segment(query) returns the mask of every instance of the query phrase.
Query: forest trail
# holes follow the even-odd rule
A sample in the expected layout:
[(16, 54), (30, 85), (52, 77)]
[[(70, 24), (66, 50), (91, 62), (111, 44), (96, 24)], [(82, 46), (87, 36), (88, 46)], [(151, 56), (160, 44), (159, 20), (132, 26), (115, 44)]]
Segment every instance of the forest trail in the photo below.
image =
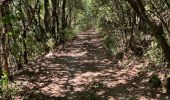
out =
[[(95, 30), (88, 30), (90, 31), (79, 33), (77, 39), (70, 42), (65, 45), (65, 49), (58, 49), (57, 51), (51, 52), (43, 57), (29, 64), (24, 71), (20, 73), (16, 76), (16, 82), (20, 87), (21, 92), (17, 98), (27, 100), (144, 100), (150, 98), (161, 98), (162, 94), (153, 90), (155, 93), (155, 95), (152, 95), (152, 91), (150, 92), (149, 88), (147, 88), (147, 80), (148, 74), (139, 66), (145, 66), (143, 65), (138, 66), (134, 64), (128, 68), (121, 66), (118, 61), (109, 60), (105, 53), (105, 50), (102, 43), (102, 39), (97, 35)], [(88, 99), (90, 98), (97, 98), (95, 99)]]

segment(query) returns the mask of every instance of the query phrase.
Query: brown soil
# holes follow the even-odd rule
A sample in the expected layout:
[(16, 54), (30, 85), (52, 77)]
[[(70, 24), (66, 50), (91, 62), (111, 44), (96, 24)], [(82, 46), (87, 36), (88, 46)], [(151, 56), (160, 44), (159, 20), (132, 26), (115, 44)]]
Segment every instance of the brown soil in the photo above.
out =
[(59, 48), (55, 51), (51, 52), (43, 57), (35, 61), (30, 63), (29, 65), (25, 67), (26, 69), (16, 75), (16, 83), (19, 87), (19, 93), (16, 99), (20, 100), (161, 100), (166, 99), (164, 93), (159, 89), (150, 89), (147, 82), (150, 75), (149, 71), (146, 70), (147, 68), (148, 61), (146, 60), (141, 63), (135, 59), (128, 64), (130, 65), (124, 66), (122, 63), (126, 61), (119, 61), (107, 58), (106, 52), (102, 44), (102, 39), (97, 35), (95, 30), (88, 30), (90, 31), (80, 33), (76, 39), (65, 44), (65, 49)]

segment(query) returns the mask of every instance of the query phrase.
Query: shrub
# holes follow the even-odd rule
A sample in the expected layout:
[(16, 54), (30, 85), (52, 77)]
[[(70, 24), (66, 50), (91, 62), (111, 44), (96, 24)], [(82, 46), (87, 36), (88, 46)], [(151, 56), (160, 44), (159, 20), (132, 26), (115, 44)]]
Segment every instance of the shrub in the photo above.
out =
[(116, 37), (115, 37), (111, 35), (107, 35), (104, 40), (104, 43), (106, 47), (108, 55), (109, 54), (110, 55), (115, 54), (116, 50), (117, 42), (115, 41), (117, 41)]
[(3, 75), (0, 81), (0, 96), (1, 94), (0, 99), (7, 100), (11, 100), (13, 96), (17, 95), (16, 94), (16, 87), (15, 89), (14, 85), (10, 84), (9, 83), (8, 75), (5, 73), (3, 73)]

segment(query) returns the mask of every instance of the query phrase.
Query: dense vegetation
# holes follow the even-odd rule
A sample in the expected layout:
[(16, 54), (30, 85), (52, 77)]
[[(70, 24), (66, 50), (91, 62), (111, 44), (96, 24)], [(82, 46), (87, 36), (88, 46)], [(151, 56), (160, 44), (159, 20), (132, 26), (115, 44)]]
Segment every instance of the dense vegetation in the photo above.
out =
[[(151, 67), (157, 67), (165, 75), (164, 79), (168, 85), (165, 87), (169, 88), (170, 82), (169, 83), (170, 55), (170, 13), (170, 0), (1, 0), (0, 3), (0, 58), (1, 84), (0, 88), (4, 88), (8, 84), (8, 80), (14, 80), (13, 76), (20, 70), (22, 71), (29, 62), (34, 61), (42, 55), (48, 54), (49, 52), (54, 51), (62, 44), (64, 50), (65, 43), (77, 38), (77, 34), (83, 31), (89, 30), (93, 28), (97, 31), (99, 36), (105, 40), (103, 42), (105, 46), (106, 52), (110, 58), (119, 60), (121, 61), (138, 59), (139, 60), (148, 60)], [(153, 82), (152, 86), (156, 88), (160, 86), (162, 80), (158, 79), (158, 71), (151, 78), (149, 82)], [(123, 65), (127, 66), (128, 62)], [(168, 93), (170, 90), (168, 88), (167, 91)]]

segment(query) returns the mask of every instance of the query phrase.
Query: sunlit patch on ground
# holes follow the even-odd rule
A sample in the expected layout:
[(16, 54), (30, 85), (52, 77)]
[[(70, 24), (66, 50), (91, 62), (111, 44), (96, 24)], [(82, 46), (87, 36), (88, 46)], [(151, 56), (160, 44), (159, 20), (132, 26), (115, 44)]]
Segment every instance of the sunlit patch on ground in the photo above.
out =
[(116, 63), (112, 63), (116, 61), (107, 58), (104, 48), (102, 44), (102, 39), (97, 36), (95, 30), (91, 30), (86, 32), (79, 34), (77, 39), (69, 43), (66, 43), (65, 48), (56, 50), (56, 52), (51, 52), (43, 57), (32, 63), (26, 67), (27, 69), (19, 74), (16, 82), (20, 87), (20, 91), (23, 92), (22, 96), (19, 98), (30, 100), (34, 98), (37, 100), (87, 100), (86, 97), (90, 96), (94, 96), (98, 99), (95, 100), (149, 100), (157, 98), (162, 98), (162, 91), (154, 92), (157, 94), (153, 96), (151, 89), (147, 86), (148, 78), (152, 73), (148, 73), (144, 68), (147, 67), (148, 62), (146, 61), (143, 63), (138, 63), (140, 62), (135, 60), (128, 63), (128, 60), (120, 61)]

